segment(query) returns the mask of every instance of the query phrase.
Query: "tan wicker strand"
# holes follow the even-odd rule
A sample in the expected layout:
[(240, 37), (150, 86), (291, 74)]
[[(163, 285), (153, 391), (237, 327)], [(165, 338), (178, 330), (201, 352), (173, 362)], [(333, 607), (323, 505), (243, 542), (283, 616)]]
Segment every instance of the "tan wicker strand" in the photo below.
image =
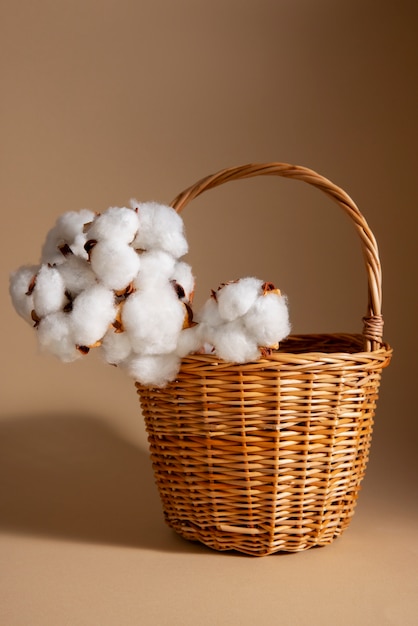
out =
[(179, 211), (190, 201), (205, 190), (235, 179), (258, 175), (279, 175), (298, 179), (320, 188), (340, 204), (352, 219), (362, 242), (369, 284), (369, 303), (362, 334), (316, 334), (291, 336), (271, 355), (239, 365), (222, 361), (214, 355), (190, 355), (184, 358), (177, 379), (162, 389), (137, 386), (148, 435), (155, 476), (167, 524), (185, 538), (199, 541), (216, 550), (235, 550), (249, 555), (260, 556), (283, 551), (292, 552), (329, 544), (347, 528), (353, 515), (359, 491), (367, 465), (382, 369), (390, 363), (392, 349), (382, 341), (381, 292), (381, 270), (376, 241), (359, 210), (345, 192), (311, 170), (286, 164), (272, 163), (231, 168), (203, 179), (178, 196), (172, 205)]

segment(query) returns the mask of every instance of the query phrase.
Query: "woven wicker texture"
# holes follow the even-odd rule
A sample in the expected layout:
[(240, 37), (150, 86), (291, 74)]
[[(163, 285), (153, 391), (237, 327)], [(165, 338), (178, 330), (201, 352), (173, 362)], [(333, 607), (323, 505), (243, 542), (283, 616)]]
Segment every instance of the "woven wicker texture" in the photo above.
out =
[(259, 556), (281, 551), (298, 551), (331, 542), (345, 530), (352, 517), (368, 459), (374, 416), (382, 369), (389, 364), (392, 351), (382, 340), (381, 291), (381, 270), (376, 242), (364, 218), (346, 193), (325, 178), (306, 168), (279, 163), (269, 163), (227, 169), (201, 180), (178, 196), (171, 204), (179, 211), (201, 192), (228, 181), (258, 175), (277, 175), (299, 179), (323, 190), (345, 210), (353, 221), (362, 243), (368, 280), (369, 297), (362, 335), (338, 334), (296, 335), (281, 343), (279, 350), (254, 362), (239, 365), (224, 362), (212, 355), (192, 355), (184, 359), (177, 379), (164, 388), (137, 387), (148, 434), (155, 476), (167, 523), (186, 539), (197, 540), (216, 550), (233, 550)]

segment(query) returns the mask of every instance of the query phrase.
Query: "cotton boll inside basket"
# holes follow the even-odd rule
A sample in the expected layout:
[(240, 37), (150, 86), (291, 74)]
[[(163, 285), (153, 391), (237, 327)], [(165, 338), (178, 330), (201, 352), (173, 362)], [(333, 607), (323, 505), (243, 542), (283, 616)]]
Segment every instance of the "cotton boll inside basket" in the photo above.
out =
[(137, 249), (148, 250), (156, 249), (163, 250), (169, 253), (177, 259), (186, 254), (188, 250), (188, 245), (184, 233), (184, 226), (182, 218), (171, 207), (154, 202), (138, 203), (132, 199), (132, 206), (138, 209), (139, 225), (139, 231), (132, 245)]
[(175, 351), (179, 334), (183, 326), (185, 317), (185, 309), (183, 304), (178, 298), (172, 286), (168, 283), (165, 287), (134, 292), (126, 301), (122, 311), (122, 323), (131, 340), (134, 351), (139, 353), (148, 355), (169, 353)]
[(33, 323), (31, 313), (34, 308), (33, 297), (33, 291), (37, 274), (40, 268), (40, 265), (26, 265), (19, 268), (10, 275), (9, 287), (9, 291), (12, 301), (14, 307), (19, 316), (29, 323)]
[(63, 278), (57, 269), (47, 265), (43, 265), (37, 275), (36, 282), (33, 293), (33, 303), (36, 314), (39, 318), (45, 317), (49, 314), (63, 309), (68, 300), (65, 292), (66, 290)]
[(220, 317), (219, 310), (217, 302), (214, 297), (210, 297), (204, 304), (201, 309), (197, 312), (195, 317), (197, 322), (208, 327), (216, 328), (224, 323), (224, 320)]
[(206, 301), (201, 309), (196, 313), (195, 318), (197, 324), (198, 330), (196, 331), (200, 339), (201, 349), (206, 353), (212, 353), (214, 350), (214, 346), (217, 339), (217, 332), (225, 323), (219, 315), (218, 303), (213, 296)]
[(114, 293), (102, 285), (98, 284), (82, 292), (82, 293), (75, 298), (71, 314), (71, 325), (75, 343), (80, 346), (92, 346), (101, 340), (105, 334), (110, 324), (114, 321), (116, 314), (116, 307), (114, 301)]
[(77, 349), (73, 337), (70, 316), (68, 313), (58, 312), (49, 315), (41, 320), (37, 329), (37, 336), (39, 344), (42, 350), (50, 353), (57, 357), (64, 362), (71, 362), (81, 357), (81, 353)]
[(280, 295), (271, 283), (267, 283), (255, 278), (245, 278), (232, 283), (228, 283), (224, 285), (208, 299), (196, 316), (196, 320), (199, 324), (199, 334), (206, 353), (211, 345), (217, 356), (227, 361), (240, 363), (257, 359), (260, 355), (260, 347), (274, 347), (285, 337), (290, 333), (290, 326), (286, 298)]
[(58, 218), (54, 227), (48, 233), (42, 248), (41, 259), (41, 263), (63, 263), (64, 257), (59, 248), (66, 243), (73, 253), (82, 258), (87, 258), (87, 254), (84, 249), (84, 245), (86, 241), (86, 236), (83, 230), (85, 224), (90, 222), (94, 219), (95, 215), (92, 211), (85, 209), (78, 211), (70, 211), (65, 213)]
[(276, 344), (289, 335), (290, 331), (290, 324), (286, 297), (273, 292), (269, 292), (264, 295), (259, 297), (253, 306), (243, 318), (245, 327), (258, 344), (260, 346), (269, 347)]
[(165, 286), (167, 289), (167, 284), (173, 274), (176, 261), (172, 255), (162, 250), (151, 250), (140, 255), (140, 270), (134, 282), (136, 288), (141, 290), (152, 289)]
[(97, 277), (107, 288), (119, 291), (125, 289), (133, 279), (137, 276), (140, 266), (140, 260), (139, 256), (135, 250), (127, 244), (109, 240), (101, 240), (90, 249), (90, 263), (93, 271)]
[(263, 281), (252, 277), (247, 277), (234, 282), (228, 283), (220, 288), (216, 293), (216, 298), (218, 305), (219, 316), (226, 321), (232, 321), (246, 314), (255, 302), (261, 291)]
[(226, 361), (238, 363), (242, 363), (255, 360), (259, 357), (259, 350), (255, 338), (250, 335), (240, 320), (237, 320), (232, 322), (228, 322), (215, 329), (212, 329), (207, 338), (214, 347), (217, 356)]
[(98, 241), (105, 240), (109, 240), (121, 243), (130, 244), (134, 239), (138, 230), (139, 225), (139, 221), (137, 212), (131, 208), (121, 207), (111, 207), (96, 217), (87, 230), (86, 234), (88, 239), (95, 239)]
[(133, 355), (126, 360), (122, 365), (129, 375), (137, 381), (144, 385), (149, 385), (159, 387), (163, 387), (169, 382), (175, 379), (179, 369), (180, 363), (180, 358), (174, 353), (159, 355)]

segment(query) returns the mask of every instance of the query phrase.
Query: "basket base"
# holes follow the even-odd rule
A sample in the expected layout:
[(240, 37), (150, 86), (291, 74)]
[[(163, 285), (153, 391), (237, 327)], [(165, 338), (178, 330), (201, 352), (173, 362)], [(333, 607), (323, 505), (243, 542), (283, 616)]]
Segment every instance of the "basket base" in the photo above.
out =
[(185, 540), (202, 544), (211, 549), (224, 552), (233, 551), (252, 556), (266, 556), (276, 553), (288, 553), (305, 551), (312, 548), (323, 547), (331, 544), (336, 539), (341, 536), (350, 524), (354, 511), (353, 509), (350, 515), (345, 515), (338, 525), (323, 529), (319, 533), (311, 529), (291, 528), (287, 526), (266, 530), (222, 524), (217, 527), (199, 527), (187, 521), (176, 519), (170, 519), (165, 513), (165, 522), (173, 531)]

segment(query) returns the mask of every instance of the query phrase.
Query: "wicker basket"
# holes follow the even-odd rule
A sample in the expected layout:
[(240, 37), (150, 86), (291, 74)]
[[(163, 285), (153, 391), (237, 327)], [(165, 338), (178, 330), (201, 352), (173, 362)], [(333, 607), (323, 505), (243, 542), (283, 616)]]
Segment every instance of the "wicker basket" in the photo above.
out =
[(293, 552), (330, 543), (346, 529), (352, 517), (368, 459), (374, 415), (382, 369), (389, 364), (392, 351), (382, 340), (381, 291), (381, 271), (376, 241), (365, 220), (350, 197), (327, 179), (306, 168), (279, 163), (268, 163), (227, 169), (203, 179), (179, 195), (171, 205), (178, 211), (202, 192), (228, 181), (260, 175), (276, 175), (300, 180), (319, 188), (335, 200), (351, 219), (359, 235), (364, 253), (368, 280), (369, 302), (362, 335), (342, 334), (292, 335), (271, 356), (240, 365), (224, 362), (211, 355), (193, 355), (184, 359), (177, 379), (164, 388), (149, 388), (136, 384), (149, 438), (154, 471), (167, 523), (184, 538), (199, 541), (216, 550), (235, 550), (251, 555), (265, 555), (281, 551)]

